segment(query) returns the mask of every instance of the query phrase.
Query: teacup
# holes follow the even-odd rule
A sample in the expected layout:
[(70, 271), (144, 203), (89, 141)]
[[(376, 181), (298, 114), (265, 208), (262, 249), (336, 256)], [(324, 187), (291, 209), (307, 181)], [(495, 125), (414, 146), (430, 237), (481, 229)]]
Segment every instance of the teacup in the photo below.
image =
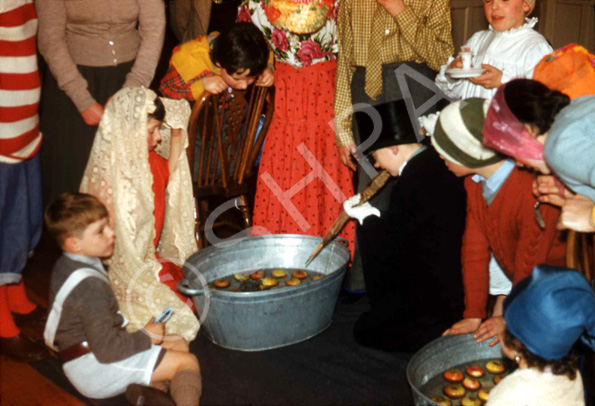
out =
[(469, 51), (467, 52), (460, 52), (459, 55), (460, 59), (461, 57), (462, 65), (462, 69), (466, 70), (471, 69), (472, 59), (473, 53)]

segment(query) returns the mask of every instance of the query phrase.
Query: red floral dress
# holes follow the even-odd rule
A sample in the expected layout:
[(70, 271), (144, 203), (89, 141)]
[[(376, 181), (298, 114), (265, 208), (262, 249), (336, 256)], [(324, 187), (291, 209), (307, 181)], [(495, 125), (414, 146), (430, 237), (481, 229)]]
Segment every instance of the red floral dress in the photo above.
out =
[[(333, 117), (337, 44), (336, 37), (336, 17), (338, 4), (336, 0), (331, 16), (320, 30), (312, 34), (299, 35), (279, 30), (270, 24), (260, 1), (246, 0), (240, 8), (238, 20), (253, 22), (262, 30), (275, 54), (275, 107), (273, 119), (267, 134), (259, 170), (253, 220), (255, 234), (274, 233), (285, 233), (323, 236), (341, 212), (343, 200), (353, 195), (352, 174), (340, 161), (333, 128), (331, 124)], [(348, 240), (352, 249), (355, 235), (353, 222), (349, 222), (340, 235)]]

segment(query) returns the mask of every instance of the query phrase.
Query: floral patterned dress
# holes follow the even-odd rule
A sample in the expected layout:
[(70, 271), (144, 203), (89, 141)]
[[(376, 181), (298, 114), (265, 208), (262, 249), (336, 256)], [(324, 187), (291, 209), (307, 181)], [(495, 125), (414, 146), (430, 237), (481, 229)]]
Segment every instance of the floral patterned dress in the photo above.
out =
[[(275, 57), (275, 109), (272, 123), (268, 131), (259, 170), (253, 221), (256, 234), (283, 233), (323, 236), (341, 212), (343, 201), (354, 193), (350, 171), (341, 163), (335, 141), (335, 134), (332, 126), (334, 101), (336, 62), (336, 55), (338, 51), (336, 21), (338, 1), (334, 2), (332, 11), (324, 26), (314, 34), (295, 34), (275, 28), (268, 19), (263, 4), (257, 0), (244, 0), (239, 10), (238, 20), (252, 22), (261, 29), (273, 50)], [(353, 223), (349, 222), (341, 234), (353, 246), (355, 233)]]

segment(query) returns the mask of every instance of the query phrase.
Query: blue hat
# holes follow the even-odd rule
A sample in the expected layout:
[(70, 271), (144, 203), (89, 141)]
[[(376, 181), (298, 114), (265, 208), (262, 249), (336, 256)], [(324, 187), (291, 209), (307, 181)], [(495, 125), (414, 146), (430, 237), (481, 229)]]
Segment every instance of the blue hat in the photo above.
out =
[(558, 113), (546, 139), (544, 150), (545, 159), (549, 166), (565, 185), (574, 192), (595, 200), (595, 162), (592, 157), (595, 152), (595, 138), (592, 133), (595, 126), (595, 96), (587, 96), (574, 99)]
[(508, 330), (523, 343), (526, 348), (534, 354), (546, 359), (559, 359), (567, 355), (576, 341), (580, 338), (588, 345), (595, 350), (595, 293), (582, 274), (574, 270), (543, 265), (539, 265), (534, 268), (532, 274), (514, 287), (504, 303), (504, 315)]

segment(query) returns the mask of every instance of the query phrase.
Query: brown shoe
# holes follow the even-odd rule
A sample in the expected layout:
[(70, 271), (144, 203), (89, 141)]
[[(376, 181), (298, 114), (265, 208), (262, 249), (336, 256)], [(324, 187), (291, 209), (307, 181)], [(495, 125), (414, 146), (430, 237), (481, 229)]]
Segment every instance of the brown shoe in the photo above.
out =
[(174, 402), (168, 395), (157, 389), (147, 386), (132, 384), (127, 387), (125, 396), (130, 405), (135, 406), (175, 406)]
[(12, 312), (13, 319), (15, 323), (20, 329), (27, 328), (38, 329), (40, 326), (43, 330), (47, 321), (48, 311), (39, 306), (37, 306), (32, 312), (25, 314), (16, 313)]
[(18, 362), (36, 362), (45, 358), (48, 354), (46, 348), (34, 342), (21, 333), (11, 338), (0, 337), (0, 354), (4, 355)]

